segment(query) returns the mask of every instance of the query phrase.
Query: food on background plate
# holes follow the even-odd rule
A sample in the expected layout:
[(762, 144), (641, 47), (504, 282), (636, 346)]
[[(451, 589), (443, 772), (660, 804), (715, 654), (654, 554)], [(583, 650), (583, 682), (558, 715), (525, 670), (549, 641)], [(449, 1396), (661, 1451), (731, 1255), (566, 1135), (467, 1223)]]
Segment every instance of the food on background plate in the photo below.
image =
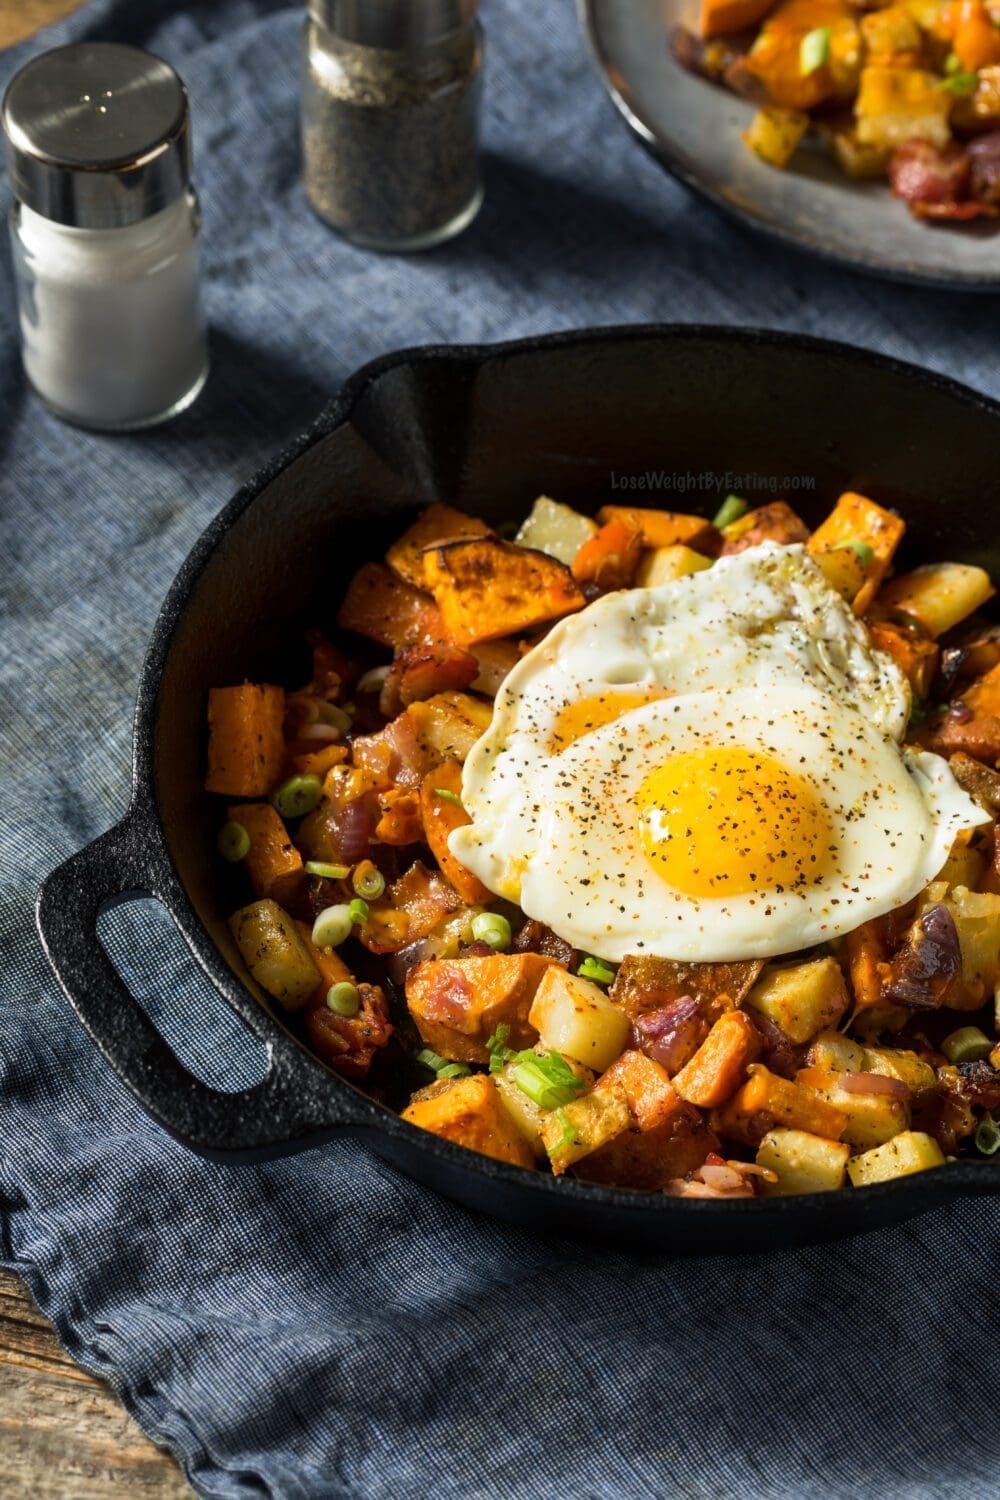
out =
[(1000, 3), (996, 0), (897, 0), (875, 6), (844, 0), (701, 0), (697, 26), (678, 28), (672, 40), (673, 54), (684, 67), (724, 86), (759, 107), (743, 138), (749, 149), (771, 166), (784, 169), (807, 134), (821, 138), (843, 172), (852, 179), (886, 179), (914, 216), (930, 222), (963, 221), (1000, 213)]
[(290, 691), (269, 683), (221, 685), (210, 693), (207, 790), (225, 799), (218, 848), (247, 884), (230, 926), (248, 971), (327, 1064), (398, 1104), (413, 1125), (506, 1162), (615, 1186), (691, 1197), (734, 1198), (859, 1187), (1000, 1149), (1000, 631), (978, 613), (994, 592), (985, 570), (944, 560), (892, 575), (905, 520), (861, 494), (846, 492), (814, 532), (783, 500), (755, 508), (729, 496), (716, 518), (609, 505), (592, 518), (542, 496), (511, 539), (443, 503), (428, 507), (384, 555), (361, 565), (338, 604), (335, 635), (313, 634), (311, 681)]

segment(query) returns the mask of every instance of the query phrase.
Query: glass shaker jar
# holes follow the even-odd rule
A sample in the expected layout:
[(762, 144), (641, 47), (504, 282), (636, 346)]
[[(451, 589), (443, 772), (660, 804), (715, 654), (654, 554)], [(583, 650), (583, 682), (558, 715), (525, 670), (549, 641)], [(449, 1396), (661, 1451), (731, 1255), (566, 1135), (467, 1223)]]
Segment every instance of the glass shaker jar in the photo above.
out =
[(54, 413), (81, 426), (109, 430), (141, 428), (173, 416), (195, 400), (207, 376), (208, 354), (198, 286), (200, 214), (190, 179), (191, 155), (187, 94), (175, 71), (162, 60), (127, 45), (88, 43), (51, 50), (26, 64), (11, 81), (3, 101), (3, 121), (14, 200), (10, 219), (26, 377)]
[(474, 219), (482, 200), (478, 147), (482, 30), (476, 16), (478, 0), (311, 0), (304, 32), (302, 127), (305, 186), (312, 205), (325, 220), (356, 244), (379, 250), (411, 251), (431, 247), (459, 233)]

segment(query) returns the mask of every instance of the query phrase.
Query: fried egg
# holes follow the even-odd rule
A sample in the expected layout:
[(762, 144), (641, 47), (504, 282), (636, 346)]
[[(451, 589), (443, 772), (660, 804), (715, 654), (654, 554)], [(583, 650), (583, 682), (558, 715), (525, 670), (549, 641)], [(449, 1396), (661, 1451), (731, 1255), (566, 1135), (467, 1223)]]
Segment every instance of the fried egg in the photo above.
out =
[(462, 799), (472, 822), (451, 834), (450, 849), (491, 891), (517, 904), (574, 946), (612, 962), (640, 952), (678, 960), (725, 961), (787, 953), (837, 936), (911, 899), (938, 874), (958, 833), (987, 821), (939, 756), (900, 747), (910, 713), (910, 687), (892, 659), (871, 647), (866, 631), (802, 548), (766, 543), (660, 587), (611, 593), (555, 626), (508, 676), (497, 698), (492, 724), (465, 761)]

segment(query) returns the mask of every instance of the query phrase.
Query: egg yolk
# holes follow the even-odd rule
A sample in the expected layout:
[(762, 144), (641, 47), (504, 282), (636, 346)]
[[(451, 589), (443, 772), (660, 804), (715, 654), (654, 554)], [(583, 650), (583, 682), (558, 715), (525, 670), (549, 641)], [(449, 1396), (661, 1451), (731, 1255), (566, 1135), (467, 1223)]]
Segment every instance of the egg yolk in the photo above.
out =
[(718, 897), (794, 889), (811, 885), (829, 864), (837, 849), (833, 820), (813, 784), (769, 755), (734, 746), (697, 749), (672, 755), (646, 777), (637, 795), (639, 831), (647, 856), (655, 869), (672, 887), (692, 897)]
[(663, 688), (649, 687), (634, 690), (610, 691), (568, 702), (560, 711), (550, 734), (548, 749), (550, 753), (557, 753), (585, 735), (648, 703), (669, 696)]

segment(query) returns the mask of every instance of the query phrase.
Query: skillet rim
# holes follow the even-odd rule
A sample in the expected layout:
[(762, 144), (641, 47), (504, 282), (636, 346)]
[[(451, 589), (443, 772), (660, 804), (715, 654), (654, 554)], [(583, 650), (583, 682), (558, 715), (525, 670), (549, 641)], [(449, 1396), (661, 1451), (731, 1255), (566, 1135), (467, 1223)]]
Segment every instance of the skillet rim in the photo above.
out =
[[(156, 715), (159, 687), (175, 633), (189, 599), (212, 554), (239, 517), (281, 473), (323, 439), (348, 422), (361, 397), (384, 375), (403, 366), (418, 367), (440, 361), (477, 365), (519, 354), (603, 344), (716, 339), (741, 347), (775, 346), (854, 363), (937, 392), (1000, 424), (1000, 402), (936, 370), (836, 340), (756, 326), (692, 323), (625, 323), (558, 331), (491, 343), (414, 345), (376, 357), (355, 371), (303, 431), (256, 471), (204, 528), (173, 579), (157, 615), (141, 667), (133, 725), (132, 788), (127, 819), (140, 818), (157, 841), (153, 854), (169, 875), (170, 896), (160, 896), (194, 956), (224, 1000), (241, 1016), (245, 1005), (260, 1013), (262, 1039), (267, 1043), (293, 1035), (265, 1009), (223, 957), (187, 894), (166, 838), (154, 790)], [(290, 1151), (316, 1145), (344, 1129), (397, 1139), (406, 1150), (440, 1162), (446, 1172), (477, 1175), (514, 1188), (524, 1197), (540, 1196), (575, 1207), (613, 1210), (632, 1221), (663, 1213), (731, 1221), (734, 1217), (789, 1214), (794, 1218), (827, 1198), (822, 1194), (731, 1200), (683, 1199), (528, 1171), (463, 1148), (418, 1129), (329, 1068), (294, 1037), (314, 1076), (332, 1089), (344, 1111), (330, 1129), (323, 1125), (287, 1145)], [(933, 1170), (863, 1188), (864, 1203), (924, 1196), (927, 1209), (944, 1198), (966, 1193), (1000, 1193), (1000, 1163), (962, 1159)], [(901, 1204), (900, 1220), (922, 1208)], [(829, 1197), (830, 1207), (843, 1199), (835, 1193)], [(231, 998), (238, 992), (244, 1007)]]

